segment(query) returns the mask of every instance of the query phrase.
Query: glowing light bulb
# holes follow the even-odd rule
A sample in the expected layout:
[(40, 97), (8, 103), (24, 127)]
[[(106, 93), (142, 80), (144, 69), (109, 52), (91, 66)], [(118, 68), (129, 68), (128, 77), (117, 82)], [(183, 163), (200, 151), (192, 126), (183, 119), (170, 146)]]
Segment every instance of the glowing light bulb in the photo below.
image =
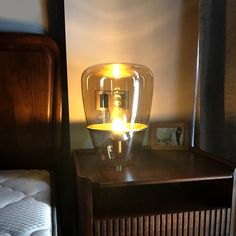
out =
[(112, 73), (113, 77), (117, 79), (121, 77), (121, 73), (120, 66), (119, 64), (114, 64), (112, 69)]
[(131, 72), (129, 67), (127, 65), (121, 64), (112, 64), (107, 66), (103, 69), (105, 70), (100, 71), (100, 72), (103, 76), (112, 78), (117, 79), (119, 79), (131, 76)]
[(112, 122), (112, 131), (115, 133), (120, 134), (126, 132), (128, 130), (127, 125), (127, 118), (125, 114), (124, 114), (122, 118), (118, 117), (114, 118)]

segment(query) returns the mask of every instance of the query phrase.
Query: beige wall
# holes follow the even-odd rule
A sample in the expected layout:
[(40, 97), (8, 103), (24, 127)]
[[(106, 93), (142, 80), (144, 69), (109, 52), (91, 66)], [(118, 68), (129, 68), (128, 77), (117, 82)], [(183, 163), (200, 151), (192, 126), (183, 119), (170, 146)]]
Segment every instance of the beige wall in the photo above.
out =
[[(146, 65), (153, 71), (155, 78), (155, 84), (151, 120), (190, 120), (192, 115), (195, 72), (197, 34), (198, 0), (122, 0), (118, 1), (96, 0), (65, 0), (66, 29), (68, 71), (69, 99), (71, 142), (72, 149), (92, 146), (85, 124), (81, 93), (80, 80), (82, 71), (88, 66), (99, 63), (117, 61), (138, 63)], [(43, 33), (48, 30), (47, 0), (0, 0), (0, 31), (14, 31)]]
[(125, 0), (118, 1), (96, 0), (65, 0), (66, 26), (67, 53), (68, 73), (69, 97), (69, 104), (71, 127), (71, 143), (72, 149), (78, 148), (91, 147), (91, 143), (85, 125), (85, 120), (82, 102), (80, 79), (82, 71), (93, 64), (118, 61), (121, 62), (131, 62), (145, 65), (153, 71), (155, 78), (155, 84), (151, 117), (151, 121), (166, 120), (191, 120), (193, 108), (193, 99), (194, 89), (198, 18), (198, 0)]
[(43, 33), (48, 30), (48, 19), (46, 7), (47, 5), (47, 0), (0, 0), (0, 31), (26, 32)]

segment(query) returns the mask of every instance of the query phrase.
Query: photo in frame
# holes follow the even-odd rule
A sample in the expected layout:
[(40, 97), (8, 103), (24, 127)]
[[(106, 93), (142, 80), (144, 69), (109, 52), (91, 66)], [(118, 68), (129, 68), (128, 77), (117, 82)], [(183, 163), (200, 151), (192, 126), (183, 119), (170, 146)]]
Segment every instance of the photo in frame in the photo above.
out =
[(151, 145), (151, 149), (160, 150), (188, 150), (189, 148), (190, 139), (189, 130), (190, 132), (188, 123), (182, 122), (154, 122), (156, 123), (151, 123), (151, 139), (150, 141)]

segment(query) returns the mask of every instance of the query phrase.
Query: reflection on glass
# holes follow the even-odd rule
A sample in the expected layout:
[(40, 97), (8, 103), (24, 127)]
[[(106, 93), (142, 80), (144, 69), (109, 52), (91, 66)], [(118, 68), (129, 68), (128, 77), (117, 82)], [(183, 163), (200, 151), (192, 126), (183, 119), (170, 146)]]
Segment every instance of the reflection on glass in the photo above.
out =
[(127, 162), (131, 157), (132, 150), (141, 145), (143, 132), (147, 128), (151, 107), (153, 88), (153, 77), (151, 71), (147, 68), (141, 65), (131, 64), (112, 63), (93, 66), (85, 70), (82, 76), (82, 91), (84, 107), (88, 128), (94, 145), (101, 155), (103, 160), (111, 160), (121, 162)]

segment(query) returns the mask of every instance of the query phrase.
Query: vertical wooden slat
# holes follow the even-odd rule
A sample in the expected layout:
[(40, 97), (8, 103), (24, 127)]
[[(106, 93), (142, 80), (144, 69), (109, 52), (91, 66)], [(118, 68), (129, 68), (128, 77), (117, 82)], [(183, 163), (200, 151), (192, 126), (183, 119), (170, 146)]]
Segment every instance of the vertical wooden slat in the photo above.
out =
[(181, 212), (179, 213), (178, 214), (178, 222), (177, 220), (178, 228), (178, 235), (182, 235), (181, 236), (183, 235), (183, 213)]
[(200, 218), (199, 216), (199, 230), (200, 234), (198, 235), (204, 235), (205, 231), (205, 212), (204, 211), (200, 211), (199, 214)]
[(184, 212), (183, 215), (183, 225), (182, 223), (183, 227), (183, 235), (185, 236), (189, 236), (188, 233), (188, 220), (189, 222), (188, 216), (188, 212)]
[(222, 210), (221, 225), (221, 236), (227, 235), (226, 234), (226, 210), (224, 207)]
[(172, 234), (173, 236), (177, 236), (178, 234), (177, 235), (178, 229), (178, 225), (177, 220), (178, 214), (177, 213), (173, 213), (172, 216)]
[(197, 236), (199, 235), (200, 227), (200, 212), (199, 211), (195, 211), (194, 214), (195, 223), (194, 224), (194, 236), (196, 235)]
[(193, 236), (194, 230), (194, 212), (192, 211), (189, 212), (189, 217), (188, 230), (188, 234), (189, 236)]
[(137, 229), (138, 227), (137, 217), (132, 217), (132, 228), (131, 226), (132, 231), (132, 235), (137, 235), (138, 231)]
[(120, 234), (121, 236), (125, 236), (125, 218), (121, 218), (120, 221)]
[(161, 216), (159, 213), (157, 216), (156, 214), (155, 221), (155, 226), (156, 236), (160, 236), (161, 234)]
[(219, 235), (221, 236), (222, 226), (222, 209), (219, 209)]
[(155, 216), (153, 215), (151, 215), (149, 221), (149, 226), (150, 224), (149, 231), (150, 236), (155, 236)]
[(161, 217), (161, 235), (166, 235), (166, 214), (162, 214)]
[(113, 236), (113, 221), (114, 220), (110, 219), (108, 220), (107, 221), (107, 235), (109, 236)]
[(172, 236), (172, 221), (171, 214), (169, 213), (167, 214), (166, 215), (166, 235), (168, 236)]
[(149, 216), (144, 216), (144, 236), (149, 236)]
[(126, 236), (131, 236), (131, 218), (126, 218), (125, 223), (126, 228), (125, 226), (126, 229), (125, 232), (126, 232)]
[(230, 230), (231, 222), (232, 224), (231, 217), (231, 210), (229, 207), (227, 210), (227, 221), (226, 225), (227, 223), (226, 228), (226, 234), (227, 236), (231, 234)]
[(210, 235), (213, 235), (211, 236), (215, 235), (216, 223), (216, 211), (217, 210), (213, 209), (211, 211), (211, 222), (210, 231)]
[(102, 220), (101, 223), (101, 235), (103, 236), (107, 236), (107, 221), (106, 220)]
[(220, 225), (221, 215), (221, 211), (222, 210), (218, 209), (216, 211), (216, 230), (215, 234), (216, 236), (220, 236)]
[(94, 223), (94, 235), (99, 236), (100, 236), (101, 229), (100, 226), (100, 221), (98, 220), (97, 219)]
[(113, 223), (114, 221), (114, 236), (119, 236), (120, 235), (119, 231), (120, 233), (119, 226), (119, 219), (114, 219)]
[(143, 234), (144, 230), (143, 229), (143, 217), (138, 217), (138, 232), (139, 234)]
[(211, 236), (212, 222), (212, 210), (209, 210), (209, 236)]
[(210, 233), (210, 210), (205, 210), (205, 235), (209, 235)]

